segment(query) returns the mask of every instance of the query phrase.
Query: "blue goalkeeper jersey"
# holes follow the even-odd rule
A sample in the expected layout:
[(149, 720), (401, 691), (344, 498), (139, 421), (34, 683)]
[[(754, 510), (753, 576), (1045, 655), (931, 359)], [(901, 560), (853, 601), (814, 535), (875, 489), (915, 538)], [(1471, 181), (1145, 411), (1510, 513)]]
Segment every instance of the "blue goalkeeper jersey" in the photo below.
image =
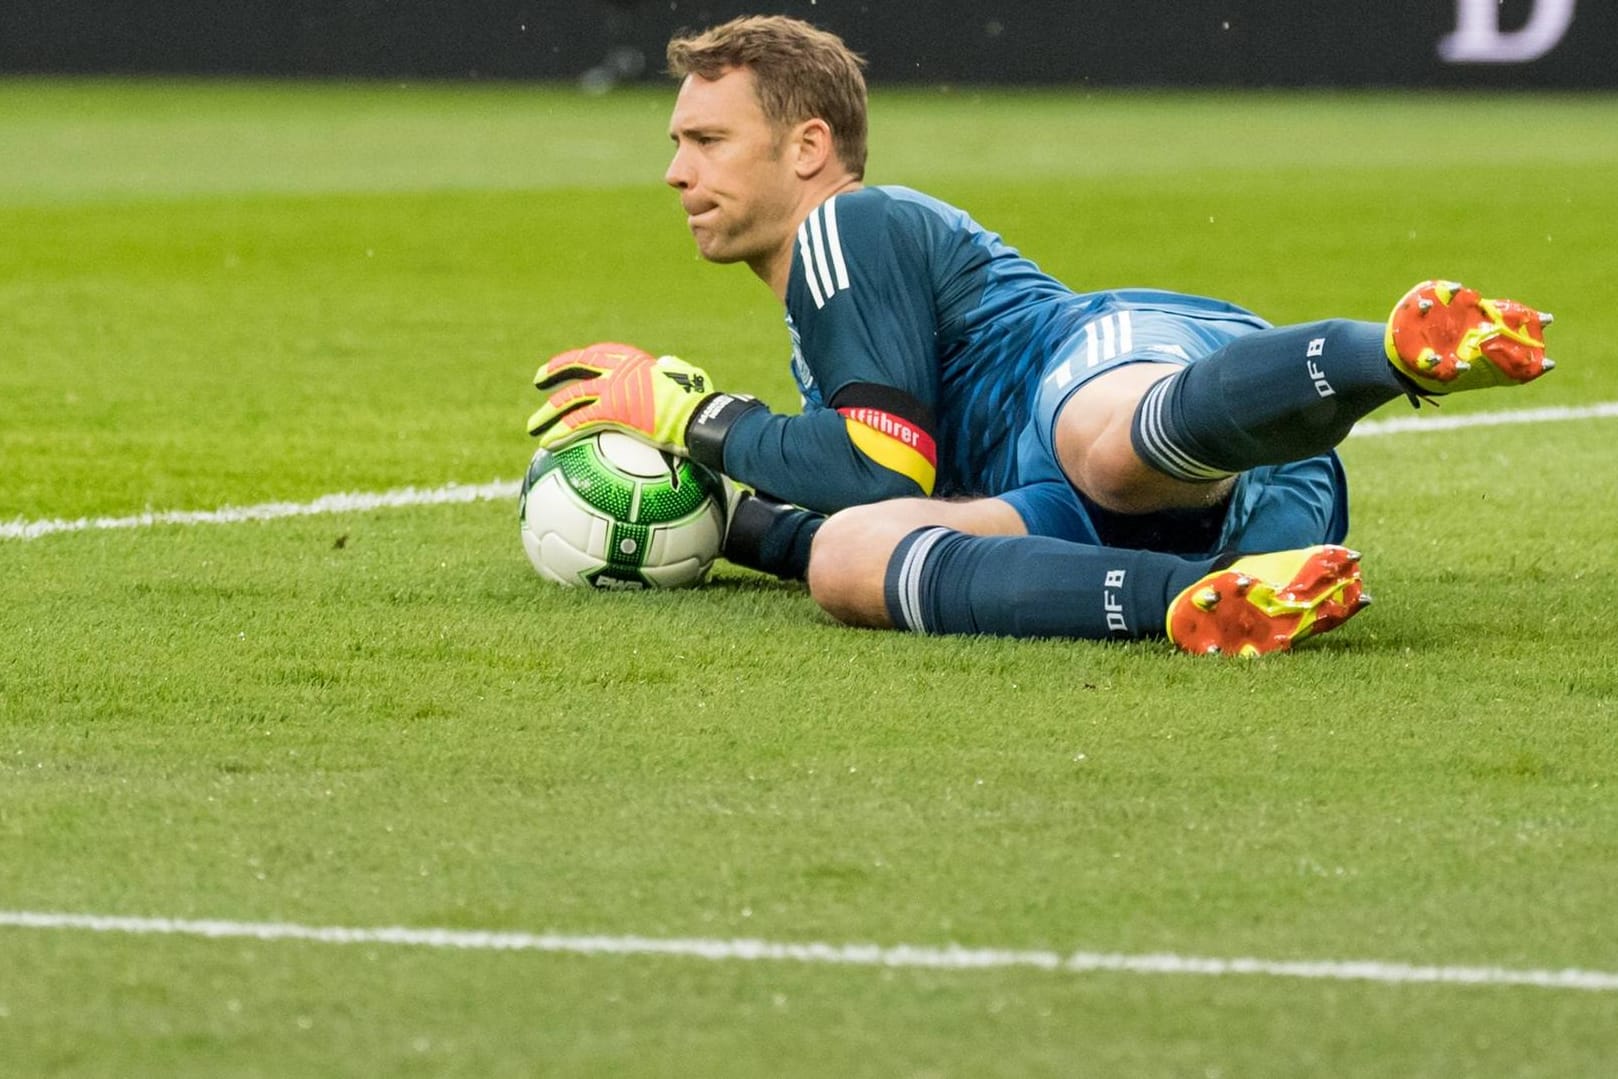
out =
[(1031, 420), (1042, 375), (1052, 360), (1089, 334), (1095, 349), (1097, 316), (1116, 310), (1142, 308), (1197, 317), (1247, 313), (1222, 301), (1147, 290), (1075, 293), (955, 207), (905, 187), (878, 186), (838, 195), (817, 207), (799, 227), (786, 298), (786, 318), (792, 341), (792, 372), (803, 399), (801, 416), (757, 410), (741, 415), (724, 440), (725, 472), (779, 498), (823, 512), (901, 496), (991, 496), (1019, 487), (1028, 469), (1018, 458), (1019, 435)]

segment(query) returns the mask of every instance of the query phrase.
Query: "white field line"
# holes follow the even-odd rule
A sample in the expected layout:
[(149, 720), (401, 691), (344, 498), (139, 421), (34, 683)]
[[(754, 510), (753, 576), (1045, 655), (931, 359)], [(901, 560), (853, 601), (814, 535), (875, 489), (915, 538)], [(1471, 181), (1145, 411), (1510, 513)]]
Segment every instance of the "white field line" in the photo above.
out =
[(1564, 406), (1468, 414), (1453, 416), (1410, 417), (1361, 422), (1352, 429), (1351, 437), (1375, 437), (1395, 434), (1453, 430), (1466, 428), (1547, 423), (1618, 417), (1618, 402), (1604, 402), (1586, 406)]
[[(508, 480), (476, 485), (453, 484), (435, 488), (405, 487), (382, 492), (357, 492), (330, 494), (305, 503), (275, 502), (205, 511), (151, 511), (133, 516), (29, 520), (20, 518), (0, 523), (0, 540), (30, 540), (61, 533), (142, 528), (166, 525), (228, 524), (404, 507), (512, 499), (517, 495), (519, 480)], [(1370, 437), (1506, 425), (1535, 424), (1618, 417), (1618, 401), (1579, 407), (1555, 407), (1428, 418), (1406, 418), (1363, 422), (1354, 428), (1350, 437)]]
[(227, 524), (268, 521), (282, 518), (354, 512), (392, 508), (515, 499), (520, 481), (511, 480), (475, 485), (452, 484), (435, 488), (405, 487), (382, 492), (356, 492), (329, 494), (305, 503), (275, 502), (205, 511), (151, 511), (133, 516), (66, 519), (23, 520), (0, 522), (0, 538), (29, 540), (60, 533), (141, 528), (163, 525)]
[(1023, 968), (1070, 973), (1102, 972), (1153, 975), (1250, 976), (1358, 982), (1513, 987), (1610, 992), (1618, 991), (1618, 973), (1576, 969), (1548, 970), (1463, 966), (1422, 966), (1370, 960), (1278, 960), (1198, 957), (1169, 954), (1129, 954), (900, 945), (799, 943), (746, 939), (661, 938), (392, 927), (368, 928), (113, 916), (54, 912), (0, 911), (0, 927), (207, 938), (399, 946), (468, 951), (530, 952), (587, 956), (650, 956), (728, 962), (792, 962), (813, 965), (927, 969), (960, 971)]

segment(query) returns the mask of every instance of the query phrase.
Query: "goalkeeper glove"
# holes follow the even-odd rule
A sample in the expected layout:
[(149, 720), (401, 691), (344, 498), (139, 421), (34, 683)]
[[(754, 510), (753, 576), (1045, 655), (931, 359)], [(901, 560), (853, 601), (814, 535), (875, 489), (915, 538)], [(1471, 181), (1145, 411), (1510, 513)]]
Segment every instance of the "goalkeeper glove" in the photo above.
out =
[(716, 469), (722, 468), (722, 440), (739, 414), (762, 405), (753, 398), (711, 391), (707, 374), (700, 368), (672, 356), (654, 357), (639, 348), (606, 341), (559, 354), (540, 367), (534, 383), (548, 398), (528, 420), (529, 433), (539, 438), (540, 447), (550, 449), (595, 431), (608, 429), (628, 432), (667, 452), (691, 457)]

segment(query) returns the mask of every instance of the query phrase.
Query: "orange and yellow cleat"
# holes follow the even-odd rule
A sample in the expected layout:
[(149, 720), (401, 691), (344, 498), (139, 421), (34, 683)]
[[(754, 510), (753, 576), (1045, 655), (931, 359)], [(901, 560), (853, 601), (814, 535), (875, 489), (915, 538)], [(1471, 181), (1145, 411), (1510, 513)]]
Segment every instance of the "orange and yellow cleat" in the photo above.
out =
[(1432, 280), (1415, 285), (1395, 306), (1386, 324), (1385, 351), (1390, 363), (1423, 391), (1438, 394), (1497, 385), (1528, 383), (1556, 365), (1545, 356), (1543, 328), (1553, 322), (1552, 316), (1510, 299), (1490, 300), (1456, 282)]
[(1371, 603), (1363, 588), (1359, 567), (1359, 553), (1340, 546), (1322, 545), (1298, 550), (1243, 556), (1228, 566), (1207, 575), (1174, 598), (1167, 615), (1167, 635), (1180, 649), (1195, 654), (1222, 654), (1249, 657), (1289, 649), (1296, 641), (1337, 627)]

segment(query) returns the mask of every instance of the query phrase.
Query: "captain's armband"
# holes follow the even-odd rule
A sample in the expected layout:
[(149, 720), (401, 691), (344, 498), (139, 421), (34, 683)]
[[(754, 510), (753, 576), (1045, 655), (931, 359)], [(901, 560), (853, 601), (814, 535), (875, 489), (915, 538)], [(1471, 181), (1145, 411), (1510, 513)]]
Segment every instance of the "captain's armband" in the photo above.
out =
[(856, 450), (878, 466), (910, 479), (927, 495), (931, 495), (936, 483), (937, 451), (933, 433), (935, 422), (931, 408), (906, 392), (892, 387), (869, 383), (853, 383), (840, 388), (828, 405), (843, 417), (849, 438)]

